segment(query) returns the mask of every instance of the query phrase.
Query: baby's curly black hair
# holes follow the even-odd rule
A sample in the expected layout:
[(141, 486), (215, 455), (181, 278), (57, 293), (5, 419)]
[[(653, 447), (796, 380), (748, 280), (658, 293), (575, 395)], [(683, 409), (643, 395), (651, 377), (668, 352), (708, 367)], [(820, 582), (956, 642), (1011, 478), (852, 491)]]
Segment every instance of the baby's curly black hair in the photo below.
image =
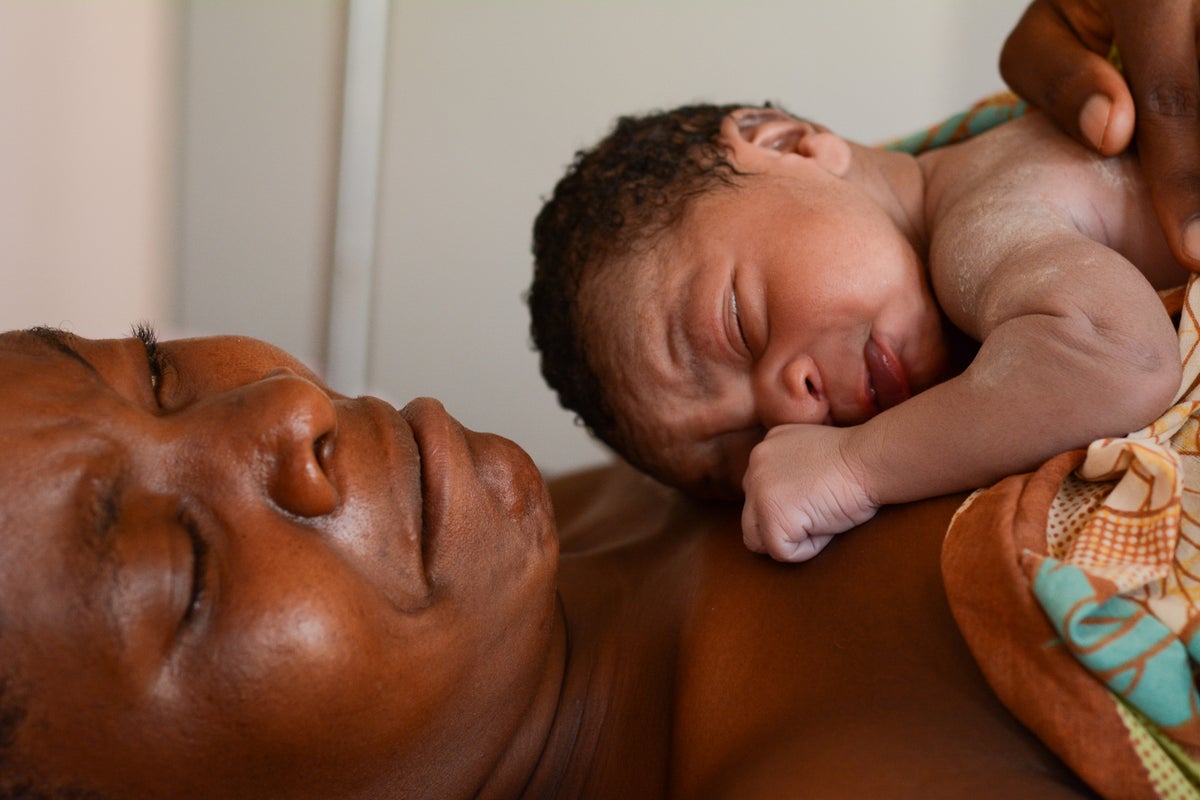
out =
[(731, 112), (754, 104), (699, 104), (618, 119), (609, 134), (592, 148), (579, 151), (538, 215), (533, 228), (534, 275), (527, 299), (530, 308), (532, 341), (541, 354), (541, 372), (564, 408), (573, 411), (592, 433), (638, 467), (655, 475), (653, 460), (622, 432), (593, 361), (588, 358), (579, 299), (582, 285), (614, 261), (649, 243), (680, 220), (690, 200), (715, 188), (733, 185), (740, 173), (729, 160), (727, 148), (719, 141), (722, 122)]

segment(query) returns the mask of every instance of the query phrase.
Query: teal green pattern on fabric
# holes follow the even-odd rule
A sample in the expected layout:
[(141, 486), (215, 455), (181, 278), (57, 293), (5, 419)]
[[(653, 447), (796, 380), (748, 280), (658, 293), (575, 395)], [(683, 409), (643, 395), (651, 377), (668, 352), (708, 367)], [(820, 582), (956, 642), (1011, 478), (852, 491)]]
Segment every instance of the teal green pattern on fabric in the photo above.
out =
[(1198, 643), (1194, 638), (1187, 648), (1171, 630), (1139, 604), (1118, 595), (1101, 601), (1084, 572), (1075, 566), (1047, 557), (1038, 569), (1033, 586), (1033, 593), (1072, 654), (1113, 691), (1157, 725), (1170, 728), (1200, 717), (1200, 697), (1193, 686), (1192, 669)]
[[(906, 152), (915, 154), (982, 133), (998, 125), (1023, 115), (1029, 107), (1026, 101), (1022, 100), (1013, 104), (996, 105), (962, 112), (950, 117), (934, 130), (923, 130), (885, 145), (885, 149)], [(965, 128), (966, 136), (962, 135)]]

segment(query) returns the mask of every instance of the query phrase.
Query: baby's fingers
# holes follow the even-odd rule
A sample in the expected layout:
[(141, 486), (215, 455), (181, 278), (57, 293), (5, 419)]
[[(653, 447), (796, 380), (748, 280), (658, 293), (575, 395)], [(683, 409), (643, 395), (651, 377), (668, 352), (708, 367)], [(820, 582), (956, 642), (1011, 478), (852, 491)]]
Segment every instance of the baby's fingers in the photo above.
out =
[(766, 554), (779, 561), (788, 562), (798, 562), (807, 560), (818, 554), (828, 543), (833, 535), (821, 535), (813, 536), (806, 534), (804, 525), (781, 525), (771, 519), (763, 520), (754, 502), (747, 502), (742, 512), (743, 541), (747, 548), (753, 552)]
[(742, 515), (743, 544), (752, 552), (759, 553), (766, 553), (766, 547), (761, 534), (761, 530), (758, 525), (756, 517), (748, 502), (743, 506)]
[(806, 536), (799, 541), (781, 540), (774, 546), (768, 548), (769, 554), (778, 561), (794, 563), (806, 561), (814, 557), (824, 549), (835, 536), (830, 534)]

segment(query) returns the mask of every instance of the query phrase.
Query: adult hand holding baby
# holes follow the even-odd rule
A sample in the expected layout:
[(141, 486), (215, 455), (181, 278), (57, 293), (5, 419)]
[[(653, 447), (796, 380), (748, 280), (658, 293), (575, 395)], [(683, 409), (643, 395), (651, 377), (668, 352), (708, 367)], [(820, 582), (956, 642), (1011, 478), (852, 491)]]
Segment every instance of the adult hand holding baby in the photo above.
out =
[[(1064, 130), (1086, 146), (1105, 155), (1118, 154), (1134, 140), (1158, 218), (1176, 258), (1193, 270), (1200, 270), (1200, 75), (1198, 68), (1197, 30), (1200, 25), (1200, 0), (1034, 0), (1004, 45), (1000, 65), (1005, 81), (1045, 112)], [(1119, 53), (1124, 75), (1106, 58), (1114, 45)]]
[(852, 463), (847, 445), (855, 429), (812, 424), (784, 424), (770, 429), (763, 441), (752, 450), (744, 479), (745, 500), (742, 516), (743, 538), (747, 547), (754, 552), (765, 553), (780, 561), (799, 562), (815, 557), (837, 534), (868, 521), (879, 508), (870, 497), (861, 477), (866, 471)]

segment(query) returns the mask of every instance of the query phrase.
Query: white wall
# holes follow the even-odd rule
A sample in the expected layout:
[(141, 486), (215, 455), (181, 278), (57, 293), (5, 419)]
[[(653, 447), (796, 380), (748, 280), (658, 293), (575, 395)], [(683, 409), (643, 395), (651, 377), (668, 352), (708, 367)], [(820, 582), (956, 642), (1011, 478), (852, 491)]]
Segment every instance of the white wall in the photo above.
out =
[(332, 253), (344, 29), (344, 3), (319, 0), (188, 0), (180, 4), (183, 57), (179, 89), (182, 106), (178, 246), (180, 270), (172, 298), (181, 330), (191, 334), (240, 333), (274, 341), (309, 363), (318, 363), (322, 353), (329, 263)]
[[(544, 388), (528, 345), (526, 310), (520, 298), (530, 277), (529, 232), (533, 216), (576, 148), (594, 142), (617, 114), (695, 100), (776, 100), (858, 139), (875, 141), (925, 126), (1001, 86), (995, 65), (1003, 38), (1019, 16), (1025, 0), (820, 0), (392, 0), (383, 151), (368, 384), (396, 403), (418, 394), (436, 395), (470, 427), (501, 432), (526, 446), (545, 470), (555, 472), (604, 457)], [(316, 362), (323, 351), (323, 293), (329, 278), (344, 4), (314, 0), (192, 0), (185, 4), (180, 316), (187, 330), (238, 330), (270, 339)]]
[(155, 0), (0, 0), (0, 330), (43, 324), (58, 325), (91, 336), (125, 335), (135, 320), (167, 320), (173, 239), (175, 30), (173, 5)]

